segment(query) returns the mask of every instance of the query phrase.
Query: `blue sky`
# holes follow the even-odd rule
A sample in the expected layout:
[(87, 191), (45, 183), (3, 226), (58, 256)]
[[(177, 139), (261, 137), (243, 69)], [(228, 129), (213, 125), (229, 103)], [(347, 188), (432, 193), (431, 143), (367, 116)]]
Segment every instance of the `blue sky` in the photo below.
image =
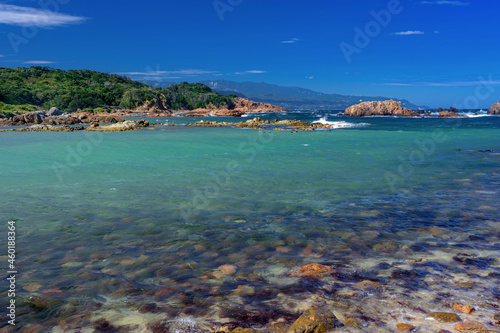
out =
[(474, 106), (485, 108), (500, 99), (500, 19), (500, 0), (429, 1), (417, 0), (323, 0), (298, 1), (230, 0), (99, 1), (95, 0), (0, 0), (0, 65), (7, 67), (25, 67), (41, 65), (64, 69), (89, 69), (126, 75), (132, 78), (192, 82), (215, 79), (262, 82), (309, 88), (320, 92), (405, 98), (419, 105), (438, 106)]

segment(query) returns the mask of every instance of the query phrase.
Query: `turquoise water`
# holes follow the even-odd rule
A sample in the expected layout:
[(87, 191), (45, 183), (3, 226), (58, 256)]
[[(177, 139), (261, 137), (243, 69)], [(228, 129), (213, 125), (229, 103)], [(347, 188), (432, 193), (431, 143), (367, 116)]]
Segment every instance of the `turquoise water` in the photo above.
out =
[[(458, 120), (378, 118), (351, 119), (334, 117), (360, 126), (329, 131), (302, 132), (260, 131), (246, 129), (155, 126), (141, 131), (117, 133), (0, 133), (0, 219), (7, 235), (7, 221), (17, 221), (17, 330), (36, 327), (52, 332), (91, 332), (105, 320), (122, 332), (151, 332), (157, 323), (186, 326), (185, 332), (203, 332), (220, 322), (243, 327), (264, 327), (278, 321), (293, 321), (306, 304), (336, 302), (368, 304), (366, 293), (346, 294), (358, 281), (369, 280), (392, 286), (379, 291), (381, 300), (403, 293), (413, 308), (421, 308), (442, 294), (477, 302), (498, 304), (500, 216), (498, 208), (500, 185), (500, 116)], [(337, 273), (320, 281), (288, 277), (289, 272), (311, 262), (333, 266)], [(401, 311), (396, 303), (378, 310), (377, 320), (388, 325), (394, 319), (383, 311)], [(477, 289), (457, 292), (456, 284), (473, 279)], [(322, 115), (300, 114), (279, 117), (315, 120)], [(191, 118), (170, 118), (169, 123), (192, 122)], [(189, 318), (193, 321), (180, 325), (178, 318)], [(1, 293), (2, 302), (7, 303), (7, 292)], [(221, 265), (233, 267), (227, 273)], [(1, 247), (8, 249), (3, 237)], [(391, 331), (386, 325), (380, 332)]]

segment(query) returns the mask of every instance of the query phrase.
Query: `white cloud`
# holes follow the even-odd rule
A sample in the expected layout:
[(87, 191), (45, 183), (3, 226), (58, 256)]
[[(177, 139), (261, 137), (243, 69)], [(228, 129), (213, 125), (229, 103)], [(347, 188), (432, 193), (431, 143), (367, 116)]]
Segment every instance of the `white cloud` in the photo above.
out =
[(422, 31), (403, 31), (399, 32), (393, 33), (393, 35), (403, 36), (414, 35), (422, 35), (426, 33)]
[(30, 61), (27, 61), (23, 63), (25, 64), (52, 64), (55, 62), (50, 61), (34, 60)]
[(461, 6), (465, 6), (469, 5), (469, 3), (461, 1), (449, 1), (444, 0), (440, 1), (421, 1), (420, 4), (425, 4), (440, 5), (444, 5)]
[(261, 74), (266, 73), (266, 71), (260, 70), (250, 70), (248, 71), (238, 72), (234, 73), (237, 75), (254, 74)]
[(379, 85), (398, 86), (421, 87), (467, 87), (471, 86), (490, 85), (500, 85), (500, 80), (492, 80), (490, 77), (489, 79), (470, 81), (460, 81), (438, 82), (422, 82), (400, 83), (388, 83), (376, 84)]
[(306, 79), (314, 79), (314, 76), (306, 76)]
[(80, 24), (88, 18), (69, 15), (35, 8), (18, 6), (12, 5), (0, 4), (0, 24), (4, 24), (22, 26), (34, 26), (42, 28), (46, 28), (66, 25), (71, 24)]
[(292, 38), (291, 40), (281, 41), (281, 43), (288, 44), (292, 44), (297, 42), (301, 40), (297, 38)]
[(215, 71), (210, 71), (194, 69), (187, 69), (189, 70), (168, 71), (154, 70), (156, 71), (134, 72), (126, 72), (118, 73), (116, 74), (125, 75), (133, 75), (156, 76), (171, 75), (169, 74), (178, 75), (195, 76), (199, 75), (208, 74), (215, 74), (219, 73)]

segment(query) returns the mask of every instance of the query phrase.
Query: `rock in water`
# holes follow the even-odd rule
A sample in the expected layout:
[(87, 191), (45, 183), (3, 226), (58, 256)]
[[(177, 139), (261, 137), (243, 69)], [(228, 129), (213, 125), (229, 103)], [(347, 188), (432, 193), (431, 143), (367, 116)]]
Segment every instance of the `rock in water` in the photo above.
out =
[(314, 263), (315, 264), (309, 264), (304, 266), (297, 270), (291, 272), (290, 274), (291, 276), (302, 277), (310, 277), (317, 278), (325, 276), (330, 274), (334, 272), (332, 268), (328, 266), (323, 265)]
[(138, 120), (140, 121), (127, 121), (110, 125), (104, 126), (92, 127), (88, 127), (84, 130), (88, 131), (109, 132), (129, 131), (134, 130), (138, 130), (144, 127), (148, 127), (149, 126), (149, 122), (142, 120)]
[(460, 323), (455, 326), (455, 330), (462, 332), (486, 332), (486, 328), (480, 323), (471, 321), (465, 321), (467, 322)]
[(415, 329), (417, 327), (404, 323), (400, 323), (396, 325), (396, 328), (399, 330), (406, 331), (410, 331)]
[(489, 108), (488, 113), (490, 115), (500, 115), (500, 101), (494, 104)]
[(345, 110), (344, 116), (345, 115), (357, 117), (370, 116), (403, 116), (416, 117), (420, 114), (406, 108), (401, 107), (401, 102), (397, 102), (392, 100), (386, 101), (377, 101), (365, 102), (351, 106)]
[(470, 306), (471, 305), (456, 304), (452, 306), (452, 309), (457, 312), (468, 314), (469, 314), (475, 310), (474, 307)]
[(305, 311), (290, 327), (287, 331), (287, 333), (324, 333), (330, 331), (337, 327), (340, 327), (340, 323), (334, 314), (330, 311), (325, 309), (316, 308), (312, 308)]
[(433, 312), (426, 317), (431, 318), (433, 318), (439, 322), (442, 323), (452, 323), (461, 321), (460, 317), (458, 317), (458, 315), (452, 313), (438, 312)]
[(461, 115), (458, 114), (458, 113), (451, 111), (442, 111), (440, 112), (439, 113), (439, 118), (467, 118), (467, 116)]

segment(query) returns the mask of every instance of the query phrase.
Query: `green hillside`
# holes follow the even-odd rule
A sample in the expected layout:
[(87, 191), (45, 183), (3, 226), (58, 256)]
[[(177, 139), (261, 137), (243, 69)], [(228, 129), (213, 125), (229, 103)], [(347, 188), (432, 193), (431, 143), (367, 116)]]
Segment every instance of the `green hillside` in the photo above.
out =
[(224, 96), (214, 92), (204, 84), (195, 84), (181, 83), (163, 89), (150, 86), (119, 75), (103, 73), (89, 70), (62, 70), (36, 66), (29, 68), (0, 68), (0, 113), (10, 113), (14, 111), (24, 111), (31, 110), (36, 107), (47, 110), (54, 106), (66, 112), (74, 112), (78, 110), (92, 110), (97, 108), (116, 107), (124, 109), (134, 109), (144, 104), (147, 100), (152, 101), (162, 98), (168, 110), (191, 110), (212, 104), (216, 106), (231, 106), (236, 96)]

